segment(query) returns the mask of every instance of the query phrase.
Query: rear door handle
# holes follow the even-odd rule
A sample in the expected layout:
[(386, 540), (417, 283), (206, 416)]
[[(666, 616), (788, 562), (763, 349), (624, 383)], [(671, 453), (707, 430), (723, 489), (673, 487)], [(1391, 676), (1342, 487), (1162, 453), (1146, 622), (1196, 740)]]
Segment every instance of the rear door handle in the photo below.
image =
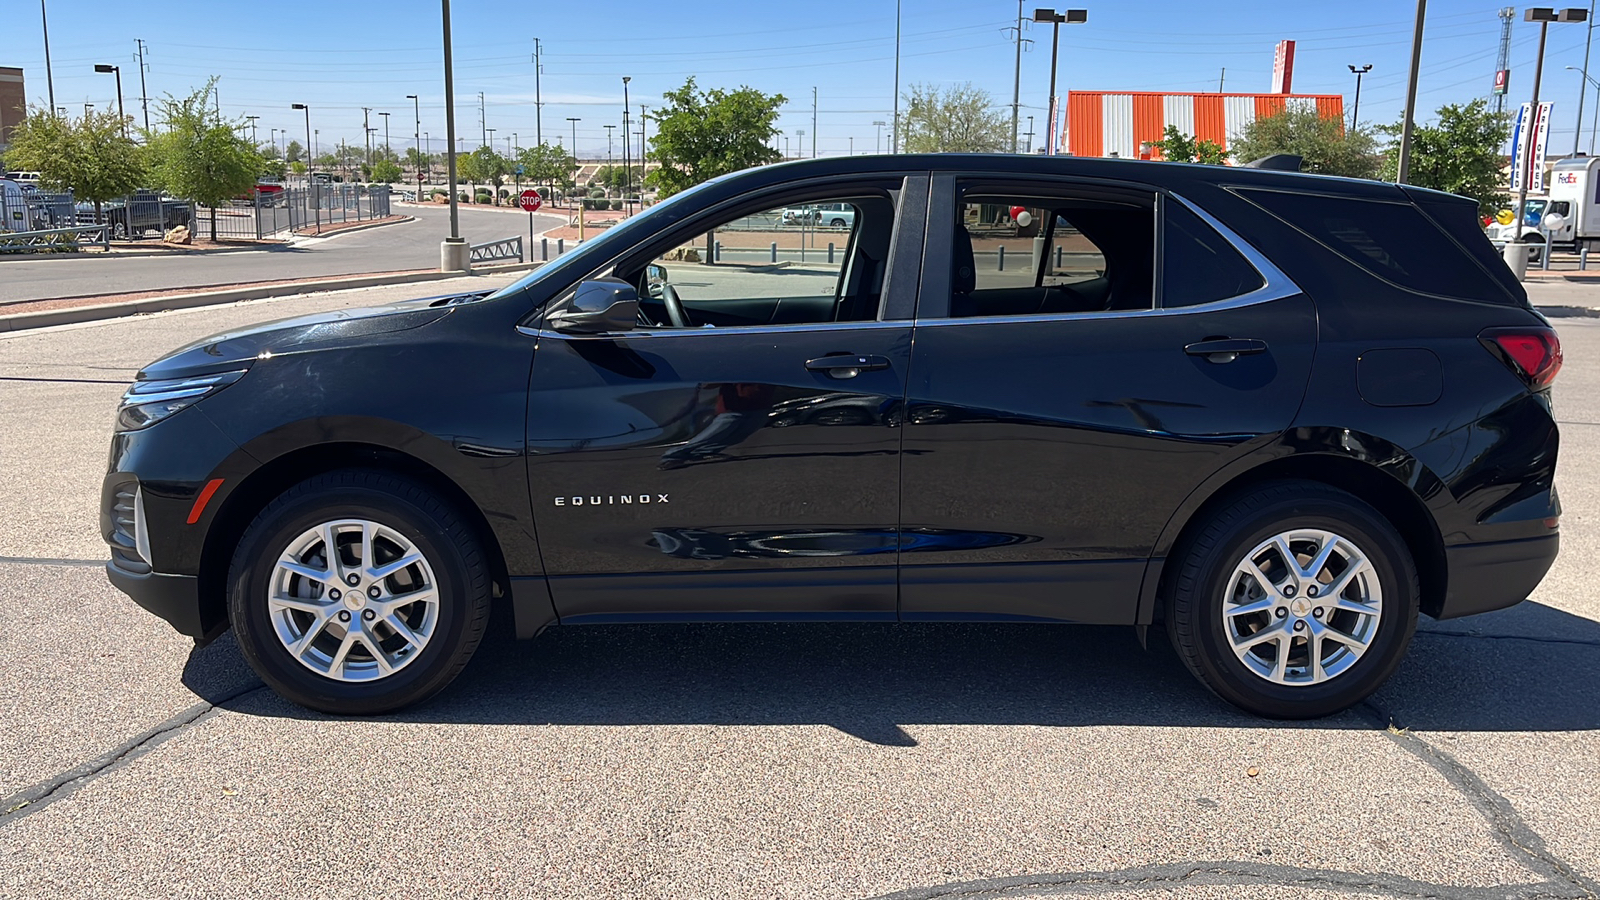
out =
[(1220, 364), (1232, 362), (1240, 356), (1262, 353), (1268, 349), (1267, 342), (1256, 339), (1225, 339), (1207, 340), (1186, 345), (1184, 349), (1189, 356), (1205, 356), (1210, 362)]
[(867, 355), (841, 354), (821, 357), (806, 361), (805, 366), (808, 371), (823, 373), (834, 379), (852, 378), (864, 371), (884, 370), (890, 367), (890, 360), (884, 356)]

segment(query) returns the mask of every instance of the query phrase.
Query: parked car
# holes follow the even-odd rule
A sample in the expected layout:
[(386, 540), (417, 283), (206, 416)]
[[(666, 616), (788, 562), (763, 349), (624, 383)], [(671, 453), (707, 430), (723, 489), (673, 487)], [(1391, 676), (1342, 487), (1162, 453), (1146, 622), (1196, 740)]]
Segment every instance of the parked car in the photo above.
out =
[[(1549, 402), (1561, 344), (1484, 236), (1471, 200), (1401, 185), (1259, 170), (1064, 157), (905, 155), (823, 159), (746, 170), (684, 191), (505, 288), (243, 327), (178, 349), (142, 369), (119, 406), (101, 511), (112, 582), (181, 632), (206, 641), (231, 626), (246, 661), (281, 695), (320, 711), (362, 715), (398, 709), (438, 692), (466, 666), (500, 602), (523, 639), (552, 627), (628, 622), (845, 620), (1069, 623), (1163, 628), (1190, 672), (1222, 698), (1265, 717), (1322, 717), (1365, 699), (1397, 669), (1422, 614), (1443, 620), (1508, 607), (1530, 595), (1558, 553), (1557, 428)], [(850, 205), (857, 219), (839, 272), (661, 263), (670, 251), (747, 216)], [(1038, 236), (968, 233), (969, 210), (1027, 210)]]
[(181, 225), (189, 225), (193, 219), (192, 207), (189, 203), (152, 191), (140, 191), (125, 199), (118, 199), (102, 203), (97, 217), (95, 204), (80, 201), (75, 207), (77, 224), (111, 224), (111, 238), (120, 240), (141, 237), (151, 230), (166, 231)]
[(3, 174), (0, 178), (7, 180), (12, 181), (25, 188), (37, 188), (40, 181), (40, 173), (29, 171), (11, 171)]
[(854, 225), (856, 209), (848, 203), (831, 203), (827, 204), (813, 204), (783, 209), (779, 220), (786, 225), (799, 225), (806, 224), (837, 229), (847, 229)]

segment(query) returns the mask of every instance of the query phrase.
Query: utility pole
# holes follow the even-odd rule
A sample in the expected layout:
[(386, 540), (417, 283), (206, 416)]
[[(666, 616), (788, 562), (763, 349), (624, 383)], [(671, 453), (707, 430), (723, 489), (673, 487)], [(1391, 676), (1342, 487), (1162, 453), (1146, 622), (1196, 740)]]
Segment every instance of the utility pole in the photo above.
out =
[(378, 114), (383, 117), (385, 138), (384, 148), (385, 159), (387, 159), (389, 154), (392, 152), (390, 139), (389, 122), (390, 113), (385, 111)]
[(371, 130), (370, 126), (369, 115), (372, 108), (366, 107), (362, 107), (363, 113), (363, 126), (366, 143), (365, 149), (366, 153), (365, 163), (369, 168), (372, 164)]
[(631, 138), (629, 133), (631, 111), (628, 93), (631, 76), (622, 76), (624, 91), (625, 104), (624, 108), (623, 125), (624, 185), (623, 202), (625, 213), (630, 209), (628, 198), (628, 191), (631, 185), (631, 161), (630, 154)]
[(486, 120), (486, 111), (485, 96), (483, 92), (479, 92), (478, 95), (480, 110), (480, 146), (488, 144)]
[(1016, 77), (1011, 84), (1011, 152), (1016, 152), (1016, 140), (1021, 129), (1022, 101), (1022, 0), (1016, 0)]
[(1219, 77), (1219, 86), (1218, 93), (1220, 94), (1224, 92), (1226, 71), (1226, 67), (1222, 67)]
[(140, 39), (136, 39), (138, 61), (140, 76), (141, 99), (143, 107), (144, 128), (147, 134), (150, 130), (148, 96), (145, 77), (148, 66), (145, 61), (145, 42)]
[(256, 115), (247, 115), (245, 117), (249, 123), (252, 133), (252, 145), (258, 145), (258, 135), (256, 123), (260, 116)]
[(641, 104), (640, 126), (640, 130), (639, 134), (641, 139), (640, 151), (641, 171), (641, 188), (646, 173), (648, 156), (646, 138), (648, 115), (648, 107)]
[(1028, 130), (1026, 133), (1027, 140), (1026, 153), (1032, 154), (1032, 140), (1034, 136), (1034, 116), (1031, 115), (1027, 117), (1028, 121)]
[(875, 126), (876, 131), (875, 144), (875, 153), (881, 154), (881, 134), (882, 128), (886, 123), (882, 120), (875, 120), (871, 123)]
[(1505, 7), (1500, 10), (1498, 15), (1501, 20), (1501, 33), (1496, 68), (1496, 73), (1507, 72), (1507, 82), (1502, 90), (1495, 95), (1495, 110), (1497, 114), (1504, 113), (1505, 99), (1509, 86), (1510, 49), (1515, 11), (1514, 7)]
[(414, 147), (417, 155), (416, 166), (419, 176), (423, 171), (424, 162), (420, 126), (420, 102), (419, 95), (406, 95), (406, 99), (414, 99)]
[(41, 19), (43, 34), (48, 93), (50, 108), (54, 113), (56, 108), (53, 89), (53, 75), (50, 58), (46, 4), (46, 0), (41, 0)]
[(1583, 114), (1583, 106), (1588, 85), (1588, 73), (1592, 43), (1596, 5), (1595, 0), (1591, 0), (1585, 47), (1585, 58), (1582, 72), (1584, 77), (1580, 84), (1580, 94), (1577, 106), (1577, 119), (1574, 136), (1573, 156), (1578, 156)]
[(900, 131), (898, 114), (899, 102), (900, 55), (901, 35), (901, 0), (896, 0), (895, 64), (894, 85), (893, 116), (893, 125), (891, 129), (891, 135), (892, 153), (898, 154), (898, 144)]
[(812, 154), (813, 159), (817, 156), (817, 136), (818, 132), (817, 125), (817, 104), (818, 92), (815, 86), (813, 88), (813, 103)]
[[(1425, 17), (1426, 0), (1417, 0), (1417, 7), (1403, 124), (1397, 164), (1397, 184), (1407, 183), (1409, 172), (1412, 138), (1416, 113), (1416, 101)], [(1534, 97), (1537, 101), (1537, 85)]]
[(536, 81), (536, 101), (535, 105), (536, 117), (536, 145), (542, 146), (542, 101), (541, 86), (542, 64), (541, 58), (542, 50), (540, 38), (535, 38), (534, 64)]

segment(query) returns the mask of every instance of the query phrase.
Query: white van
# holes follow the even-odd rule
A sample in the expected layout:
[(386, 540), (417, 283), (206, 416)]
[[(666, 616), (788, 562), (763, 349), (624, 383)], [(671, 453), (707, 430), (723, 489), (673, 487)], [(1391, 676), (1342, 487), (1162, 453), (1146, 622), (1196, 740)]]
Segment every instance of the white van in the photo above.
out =
[(23, 189), (15, 180), (3, 179), (0, 183), (0, 231), (15, 232), (28, 230), (28, 208)]
[(3, 178), (16, 183), (25, 188), (37, 188), (40, 180), (40, 173), (36, 172), (19, 171), (5, 172)]

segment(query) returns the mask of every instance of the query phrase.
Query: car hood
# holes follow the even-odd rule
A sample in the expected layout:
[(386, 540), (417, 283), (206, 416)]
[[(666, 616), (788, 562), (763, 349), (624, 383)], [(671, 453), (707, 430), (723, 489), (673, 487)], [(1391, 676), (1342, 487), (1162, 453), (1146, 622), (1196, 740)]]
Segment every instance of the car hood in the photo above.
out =
[(373, 307), (339, 310), (262, 323), (210, 336), (180, 348), (144, 367), (136, 376), (137, 381), (182, 378), (248, 367), (263, 356), (354, 346), (371, 336), (405, 331), (428, 325), (450, 314), (452, 306), (485, 298), (489, 291), (428, 297)]

